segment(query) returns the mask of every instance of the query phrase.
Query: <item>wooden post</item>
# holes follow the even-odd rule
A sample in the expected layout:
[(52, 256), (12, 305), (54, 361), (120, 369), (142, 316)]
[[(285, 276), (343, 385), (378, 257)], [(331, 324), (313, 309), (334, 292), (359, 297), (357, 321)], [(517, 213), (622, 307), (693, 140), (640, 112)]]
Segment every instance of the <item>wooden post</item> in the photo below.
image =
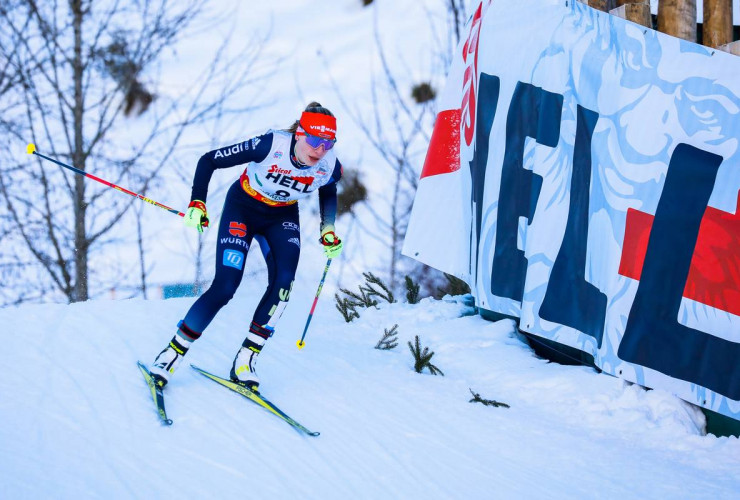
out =
[[(649, 0), (617, 0), (618, 9), (622, 12), (621, 8), (623, 5), (623, 17), (628, 20), (646, 27), (651, 28), (653, 27)], [(615, 13), (617, 15), (622, 15)]]
[(691, 42), (696, 42), (696, 0), (661, 0), (658, 6), (658, 30), (667, 34), (673, 36), (687, 40)]
[(703, 0), (703, 45), (715, 48), (732, 42), (732, 0)]
[(608, 0), (588, 0), (587, 4), (592, 8), (606, 12), (607, 8)]

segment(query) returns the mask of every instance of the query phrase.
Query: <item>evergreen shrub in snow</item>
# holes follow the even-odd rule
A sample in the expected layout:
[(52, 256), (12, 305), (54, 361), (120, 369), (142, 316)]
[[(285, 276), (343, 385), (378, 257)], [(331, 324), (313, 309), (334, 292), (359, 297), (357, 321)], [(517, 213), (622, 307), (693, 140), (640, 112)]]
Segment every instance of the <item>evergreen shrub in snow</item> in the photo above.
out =
[[(379, 278), (369, 271), (362, 274), (364, 275), (366, 281), (364, 288), (367, 292), (369, 296), (376, 296), (384, 300), (389, 303), (395, 303), (395, 298), (389, 287)], [(362, 285), (359, 290), (363, 290)], [(377, 301), (376, 303), (372, 305), (377, 305)]]
[(409, 304), (417, 304), (420, 300), (419, 293), (420, 285), (414, 282), (410, 276), (406, 275), (405, 278), (405, 283), (407, 291), (406, 296)]
[[(351, 322), (354, 318), (359, 318), (359, 314), (356, 310), (356, 308), (359, 304), (353, 301), (348, 298), (340, 298), (338, 294), (335, 293), (336, 307), (342, 315), (347, 323)], [(344, 288), (342, 291), (344, 292)]]
[(394, 295), (387, 285), (379, 278), (370, 272), (365, 272), (363, 275), (366, 281), (364, 285), (359, 285), (359, 293), (353, 292), (344, 288), (339, 290), (347, 296), (343, 298), (335, 293), (336, 307), (343, 316), (346, 322), (350, 322), (355, 318), (359, 318), (358, 307), (373, 307), (378, 305), (378, 301), (373, 297), (378, 297), (390, 303), (394, 303), (395, 299)]
[(379, 340), (374, 349), (385, 350), (389, 350), (395, 348), (397, 345), (397, 335), (398, 324), (396, 324), (389, 330), (384, 328), (384, 333), (383, 337)]
[(432, 375), (440, 375), (444, 376), (444, 373), (437, 367), (430, 362), (434, 354), (433, 350), (430, 352), (428, 347), (421, 348), (419, 336), (416, 334), (414, 346), (409, 340), (408, 345), (414, 357), (414, 368), (417, 373), (422, 373), (423, 369), (427, 368)]
[(471, 389), (469, 389), (474, 398), (469, 401), (470, 403), (476, 402), (481, 403), (487, 406), (501, 407), (510, 408), (508, 404), (500, 402), (494, 400), (490, 400), (481, 398), (480, 394), (475, 392)]

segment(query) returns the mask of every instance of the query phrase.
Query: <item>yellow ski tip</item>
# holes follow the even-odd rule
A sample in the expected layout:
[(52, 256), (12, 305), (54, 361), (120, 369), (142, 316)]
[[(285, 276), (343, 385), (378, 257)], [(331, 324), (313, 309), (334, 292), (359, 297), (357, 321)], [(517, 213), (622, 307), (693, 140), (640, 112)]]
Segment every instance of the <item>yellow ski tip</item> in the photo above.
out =
[(302, 349), (305, 345), (305, 342), (299, 340), (298, 339), (297, 344), (298, 349)]
[(36, 150), (35, 144), (31, 143), (30, 142), (27, 146), (26, 152), (30, 155), (34, 153)]

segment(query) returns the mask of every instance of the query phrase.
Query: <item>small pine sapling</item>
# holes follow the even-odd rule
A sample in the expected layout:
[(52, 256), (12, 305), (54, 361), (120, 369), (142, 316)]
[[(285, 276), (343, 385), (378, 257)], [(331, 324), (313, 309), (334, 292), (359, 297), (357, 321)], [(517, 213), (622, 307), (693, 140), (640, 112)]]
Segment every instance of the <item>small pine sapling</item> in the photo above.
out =
[[(370, 296), (376, 296), (381, 298), (390, 303), (394, 303), (395, 299), (393, 293), (382, 281), (382, 280), (370, 272), (364, 272), (363, 275), (366, 279), (366, 283), (364, 289), (368, 294)], [(359, 289), (363, 290), (362, 285)]]
[(359, 318), (359, 314), (355, 309), (358, 304), (352, 301), (347, 298), (341, 299), (338, 294), (335, 293), (336, 307), (342, 315), (347, 323), (351, 322), (354, 318)]
[(406, 296), (409, 304), (417, 304), (420, 300), (419, 295), (420, 285), (413, 282), (412, 278), (407, 275), (405, 277), (405, 283), (407, 291)]
[(367, 308), (377, 306), (379, 301), (373, 297), (379, 297), (391, 303), (395, 301), (392, 293), (388, 287), (378, 278), (371, 273), (362, 273), (366, 280), (365, 285), (359, 286), (359, 293), (353, 292), (345, 288), (341, 288), (340, 291), (347, 296), (343, 299), (337, 294), (335, 294), (336, 306), (344, 318), (346, 322), (350, 322), (355, 318), (359, 318), (359, 314), (356, 308), (361, 307)]
[(476, 402), (481, 403), (487, 406), (501, 407), (510, 408), (508, 404), (500, 402), (494, 400), (490, 400), (481, 398), (480, 394), (476, 393), (471, 389), (469, 389), (474, 398), (469, 401), (470, 403)]
[(389, 330), (384, 328), (384, 333), (383, 337), (379, 340), (374, 349), (385, 350), (391, 350), (397, 346), (397, 334), (398, 324), (396, 324)]
[(352, 299), (353, 299), (352, 303), (356, 306), (368, 307), (375, 306), (379, 303), (372, 298), (372, 294), (368, 293), (361, 285), (360, 288), (360, 293), (358, 294), (343, 288), (339, 290)]
[(421, 348), (419, 336), (417, 334), (415, 337), (415, 346), (409, 340), (408, 345), (414, 357), (414, 368), (417, 373), (422, 373), (423, 368), (428, 368), (432, 375), (436, 375), (438, 374), (444, 376), (444, 373), (439, 368), (432, 364), (430, 362), (435, 352), (430, 352), (428, 347)]

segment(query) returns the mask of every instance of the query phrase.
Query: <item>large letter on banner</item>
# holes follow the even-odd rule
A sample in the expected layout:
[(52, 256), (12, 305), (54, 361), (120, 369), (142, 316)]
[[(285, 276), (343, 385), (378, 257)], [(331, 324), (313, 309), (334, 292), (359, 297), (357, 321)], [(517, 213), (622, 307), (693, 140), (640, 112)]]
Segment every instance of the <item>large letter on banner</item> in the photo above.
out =
[[(470, 162), (471, 186), (471, 195), (475, 220), (474, 236), (475, 248), (479, 248), (481, 235), (482, 214), (486, 172), (489, 154), (489, 140), (492, 126), (496, 113), (500, 88), (500, 81), (498, 77), (481, 73), (478, 89), (479, 93), (477, 112), (477, 120), (474, 155)], [(477, 267), (478, 259), (475, 259), (475, 264), (473, 276), (477, 276)]]
[[(740, 399), (740, 344), (722, 339), (677, 323), (679, 308), (701, 224), (722, 158), (685, 144), (679, 144), (673, 153), (668, 173), (652, 227), (639, 285), (618, 353), (620, 358), (705, 387), (736, 400)], [(730, 368), (730, 373), (723, 372), (719, 367)]]
[(577, 125), (570, 190), (570, 204), (566, 229), (564, 239), (552, 269), (546, 293), (540, 311), (540, 317), (549, 321), (572, 327), (595, 338), (600, 347), (602, 341), (607, 301), (606, 295), (585, 279), (589, 210), (589, 199), (592, 163), (591, 158), (591, 139), (599, 114), (579, 106), (577, 108)]
[(558, 144), (563, 97), (527, 83), (518, 82), (508, 111), (506, 129), (506, 142), (499, 200), (495, 250), (493, 258), (491, 281), (491, 292), (495, 295), (521, 301), (523, 292), (527, 263), (523, 251), (518, 248), (517, 243), (519, 217), (526, 217), (531, 223), (543, 178), (523, 168), (523, 154), (526, 137), (532, 137), (540, 144), (554, 148)]

